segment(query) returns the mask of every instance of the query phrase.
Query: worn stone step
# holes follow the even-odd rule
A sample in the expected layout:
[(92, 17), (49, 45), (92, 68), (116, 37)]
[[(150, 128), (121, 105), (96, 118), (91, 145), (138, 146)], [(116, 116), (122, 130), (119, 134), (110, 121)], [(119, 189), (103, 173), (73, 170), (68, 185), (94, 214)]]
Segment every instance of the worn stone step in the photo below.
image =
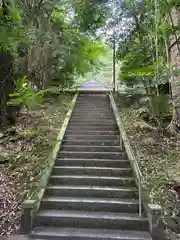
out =
[[(118, 135), (119, 133), (118, 129), (117, 131), (98, 131), (94, 130), (90, 131), (92, 130), (87, 131), (86, 129), (81, 129), (83, 130), (73, 130), (73, 134), (80, 135), (85, 134), (83, 133), (96, 136), (97, 135)], [(67, 134), (72, 134), (72, 130), (68, 130), (67, 128), (66, 134), (69, 135)]]
[(85, 120), (90, 118), (90, 119), (95, 121), (99, 120), (96, 118), (101, 118), (103, 121), (103, 119), (105, 116), (108, 121), (112, 121), (114, 119), (114, 115), (113, 114), (97, 113), (90, 112), (85, 114), (84, 113), (80, 114), (76, 113), (72, 113), (71, 118), (74, 119), (83, 119)]
[(91, 98), (90, 102), (87, 98), (87, 100), (77, 98), (76, 102), (76, 106), (79, 106), (79, 104), (88, 104), (86, 105), (91, 104), (96, 104), (94, 105), (102, 104), (100, 105), (105, 104), (109, 104), (110, 102), (110, 100), (108, 99), (103, 99), (105, 100), (99, 99), (101, 100), (97, 99), (92, 100)]
[(98, 96), (93, 95), (93, 97), (91, 96), (78, 96), (77, 101), (79, 102), (83, 102), (83, 103), (85, 102), (90, 103), (88, 102), (92, 103), (96, 102), (101, 103), (105, 103), (110, 102), (109, 98), (107, 95), (106, 97)]
[(94, 122), (92, 121), (96, 121), (97, 123), (97, 119), (99, 121), (101, 120), (102, 121), (106, 119), (108, 121), (112, 121), (114, 118), (114, 116), (110, 114), (96, 113), (98, 114), (94, 113), (88, 112), (90, 113), (84, 114), (86, 113), (82, 114), (84, 113), (81, 114), (75, 113), (71, 115), (72, 120), (80, 119), (82, 121), (86, 121), (88, 120)]
[(95, 96), (94, 94), (90, 96), (85, 95), (87, 96), (78, 96), (77, 100), (79, 101), (88, 102), (102, 102), (100, 103), (105, 102), (109, 102), (109, 97), (107, 96)]
[(82, 118), (71, 118), (69, 122), (69, 123), (73, 124), (77, 124), (81, 123), (82, 125), (86, 124), (93, 125), (91, 124), (95, 125), (98, 124), (96, 125), (105, 124), (117, 124), (115, 119), (109, 119), (111, 120), (103, 119), (92, 119), (90, 122), (89, 118), (85, 119), (84, 118), (82, 122)]
[(103, 140), (101, 141), (106, 140), (118, 140), (120, 139), (120, 135), (100, 135), (80, 134), (78, 135), (71, 133), (72, 134), (68, 133), (70, 134), (65, 134), (64, 139), (65, 140)]
[(114, 123), (116, 123), (113, 116), (109, 115), (102, 114), (100, 115), (101, 114), (96, 115), (92, 114), (88, 113), (90, 114), (82, 115), (76, 114), (72, 114), (71, 119), (71, 121), (75, 121), (86, 122), (86, 121), (93, 122), (97, 122), (102, 123), (102, 122), (104, 123), (109, 122), (114, 120)]
[(91, 101), (84, 101), (80, 100), (80, 101), (77, 99), (75, 107), (82, 107), (80, 106), (84, 107), (88, 106), (101, 107), (110, 107), (110, 101), (102, 101), (104, 102), (98, 101), (93, 101), (95, 102)]
[(67, 146), (68, 145), (81, 145), (88, 146), (86, 145), (94, 146), (98, 145), (99, 146), (117, 146), (121, 143), (120, 142), (119, 140), (63, 140), (63, 144)]
[[(102, 126), (102, 122), (91, 122), (93, 121), (84, 122), (82, 125), (82, 122), (74, 122), (74, 123), (71, 121), (70, 120), (68, 127), (71, 126), (76, 126), (89, 127), (87, 126), (92, 127), (100, 127)], [(114, 122), (106, 123), (105, 121), (103, 124), (104, 127), (117, 127), (117, 124)]]
[(108, 152), (121, 152), (121, 150), (120, 146), (90, 146), (74, 145), (68, 145), (64, 144), (61, 146), (61, 150), (64, 151), (68, 151), (73, 152), (71, 151), (78, 152), (105, 152), (103, 153)]
[(100, 100), (100, 102), (103, 101), (109, 101), (109, 97), (108, 94), (105, 96), (103, 96), (99, 95), (99, 96), (94, 94), (90, 96), (91, 95), (87, 96), (87, 94), (83, 96), (79, 95), (77, 99), (77, 100), (81, 99), (85, 99), (83, 100), (88, 99), (88, 100), (91, 99), (90, 103), (91, 102), (92, 102), (97, 99), (98, 100)]
[(105, 109), (112, 110), (110, 103), (106, 103), (100, 104), (96, 103), (92, 104), (94, 103), (90, 104), (84, 103), (85, 104), (81, 103), (78, 103), (75, 107), (74, 109), (79, 109), (77, 110), (81, 109), (79, 110), (84, 109), (89, 109), (91, 110), (95, 108), (96, 109), (104, 110)]
[(130, 163), (129, 160), (121, 160), (103, 159), (94, 159), (74, 158), (65, 158), (67, 159), (60, 158), (62, 159), (57, 159), (55, 163), (55, 166), (81, 166), (88, 167), (92, 166), (95, 167), (110, 167), (123, 168), (130, 167)]
[(88, 109), (74, 109), (73, 114), (72, 112), (72, 116), (74, 114), (84, 115), (82, 114), (87, 115), (85, 114), (90, 115), (88, 114), (99, 115), (104, 114), (106, 115), (113, 116), (113, 111), (111, 109), (107, 110), (103, 109), (105, 110), (92, 108), (90, 110), (90, 108)]
[(118, 177), (96, 176), (78, 175), (51, 175), (50, 178), (50, 183), (54, 185), (65, 184), (76, 185), (80, 185), (103, 186), (117, 186), (117, 187), (121, 186), (130, 187), (135, 186), (135, 179), (132, 177)]
[(108, 198), (112, 198), (116, 199), (117, 198), (134, 199), (138, 199), (138, 191), (136, 187), (110, 187), (82, 185), (48, 185), (46, 191), (45, 196), (56, 196), (77, 197), (93, 197)]
[(104, 198), (95, 198), (75, 197), (58, 197), (47, 196), (42, 199), (41, 207), (40, 208), (41, 210), (45, 209), (70, 210), (74, 210), (79, 211), (77, 210), (93, 211), (97, 211), (102, 212), (100, 211), (118, 212), (134, 213), (138, 213), (139, 205), (139, 201), (137, 200), (124, 199)]
[(80, 111), (80, 112), (84, 111), (88, 111), (88, 110), (92, 112), (93, 110), (93, 112), (95, 111), (100, 112), (98, 111), (107, 112), (112, 112), (113, 114), (113, 111), (109, 103), (109, 105), (104, 106), (102, 105), (98, 105), (100, 106), (96, 105), (83, 106), (75, 105), (75, 106), (73, 110), (73, 112), (76, 111)]
[(90, 159), (110, 159), (114, 160), (127, 159), (127, 157), (125, 153), (121, 152), (82, 152), (66, 151), (60, 151), (58, 159), (59, 158), (80, 158), (85, 159), (83, 158)]
[(81, 123), (82, 125), (90, 123), (90, 124), (94, 123), (92, 124), (98, 124), (96, 125), (109, 123), (114, 124), (116, 124), (115, 120), (113, 123), (113, 119), (107, 119), (107, 116), (106, 118), (104, 117), (99, 117), (95, 119), (90, 117), (83, 118), (79, 118), (75, 117), (77, 118), (72, 117), (69, 123)]
[(95, 114), (100, 113), (107, 113), (113, 115), (113, 110), (111, 108), (107, 107), (96, 107), (90, 106), (92, 107), (86, 107), (82, 108), (84, 107), (75, 108), (73, 111), (73, 113), (76, 113), (83, 114), (83, 112), (88, 113), (86, 114), (91, 113), (97, 113)]
[(138, 215), (136, 214), (119, 213), (101, 212), (78, 211), (76, 211), (44, 210), (38, 213), (36, 218), (35, 225), (38, 226), (70, 227), (83, 228), (94, 228), (113, 229), (132, 230), (147, 231), (148, 229), (148, 223), (147, 219), (138, 217)]
[(112, 121), (111, 122), (113, 121), (116, 122), (114, 117), (113, 115), (109, 115), (108, 117), (108, 115), (104, 116), (102, 113), (102, 115), (98, 114), (100, 115), (93, 115), (91, 114), (87, 115), (81, 114), (83, 115), (75, 114), (77, 115), (72, 114), (71, 117), (71, 121), (72, 119), (75, 120), (79, 120), (83, 121), (82, 120), (86, 121), (88, 120), (94, 122), (92, 121), (96, 122), (102, 120), (104, 120), (104, 117), (106, 117), (106, 121), (108, 122)]
[(96, 102), (100, 103), (104, 103), (105, 101), (105, 103), (110, 101), (108, 96), (104, 97), (100, 96), (95, 96), (94, 94), (92, 98), (92, 96), (78, 96), (77, 101), (79, 102), (83, 102), (83, 103), (85, 102), (90, 103), (88, 102), (92, 103)]
[(112, 107), (111, 109), (110, 106), (99, 106), (93, 105), (95, 106), (91, 105), (88, 105), (90, 106), (83, 106), (85, 107), (81, 106), (76, 106), (73, 110), (73, 112), (84, 112), (82, 111), (89, 112), (87, 111), (96, 112), (104, 112), (113, 113)]
[(53, 169), (52, 174), (57, 175), (63, 174), (74, 175), (82, 175), (80, 174), (91, 176), (89, 175), (100, 176), (117, 176), (115, 177), (124, 176), (128, 177), (132, 176), (132, 169), (130, 168), (119, 168), (101, 167), (92, 167), (74, 166), (55, 166)]
[(80, 126), (80, 123), (79, 125), (69, 124), (68, 129), (68, 131), (75, 131), (73, 130), (78, 131), (76, 130), (81, 131), (83, 128), (83, 130), (92, 131), (94, 130), (99, 131), (116, 131), (118, 130), (118, 126), (114, 124), (110, 125), (106, 125), (100, 124), (102, 125), (96, 125), (96, 127), (94, 123), (94, 125), (82, 125), (82, 122)]
[(64, 141), (69, 140), (95, 140), (102, 141), (106, 140), (111, 141), (115, 141), (113, 140), (119, 141), (120, 139), (120, 135), (100, 135), (80, 134), (77, 135), (72, 132), (71, 134), (69, 133), (70, 134), (65, 134), (63, 141), (64, 139)]
[(72, 124), (81, 123), (83, 125), (85, 125), (89, 123), (90, 124), (97, 124), (97, 125), (110, 123), (111, 124), (117, 124), (114, 119), (110, 118), (112, 119), (107, 119), (107, 116), (106, 118), (104, 117), (99, 117), (95, 119), (95, 118), (88, 117), (84, 118), (79, 118), (75, 117), (77, 118), (72, 117), (69, 123), (74, 123)]
[(146, 230), (146, 232), (142, 231), (133, 231), (117, 230), (99, 229), (71, 228), (43, 227), (36, 227), (31, 234), (32, 239), (39, 239), (60, 240), (152, 240), (151, 236), (150, 235)]
[(101, 113), (105, 113), (113, 115), (113, 110), (109, 107), (87, 107), (89, 108), (85, 107), (83, 108), (81, 107), (79, 108), (75, 108), (73, 109), (73, 113), (76, 113), (83, 114), (84, 112), (88, 114), (89, 113), (94, 113), (96, 114)]
[(82, 118), (80, 117), (84, 118), (87, 117), (91, 117), (91, 119), (95, 119), (99, 117), (103, 117), (101, 118), (105, 117), (111, 119), (114, 117), (113, 113), (109, 112), (111, 113), (101, 112), (93, 112), (91, 111), (87, 112), (83, 112), (83, 111), (80, 113), (75, 112), (70, 116), (74, 117), (78, 117)]

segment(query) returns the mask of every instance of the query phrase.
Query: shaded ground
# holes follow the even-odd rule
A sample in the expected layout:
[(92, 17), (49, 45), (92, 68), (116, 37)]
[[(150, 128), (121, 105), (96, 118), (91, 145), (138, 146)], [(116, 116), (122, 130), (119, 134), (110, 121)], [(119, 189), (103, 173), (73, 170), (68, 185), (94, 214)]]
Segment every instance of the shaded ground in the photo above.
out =
[(21, 210), (21, 206), (23, 199), (31, 195), (36, 189), (42, 171), (46, 166), (48, 156), (54, 143), (72, 99), (73, 98), (69, 95), (62, 94), (55, 99), (50, 101), (43, 106), (30, 111), (30, 113), (24, 112), (18, 119), (15, 128), (9, 130), (0, 135), (0, 210), (0, 236), (15, 233), (19, 230)]
[[(180, 239), (180, 225), (179, 216), (180, 206), (179, 202), (180, 198), (180, 182), (179, 178), (180, 174), (180, 135), (173, 136), (167, 137), (161, 134), (156, 130), (151, 128), (139, 117), (137, 115), (133, 109), (129, 107), (127, 108), (119, 104), (119, 111), (122, 118), (124, 122), (125, 128), (134, 151), (138, 161), (139, 165), (144, 177), (144, 184), (149, 193), (149, 201), (152, 203), (159, 203), (163, 207), (164, 211), (164, 223), (168, 228), (166, 231), (167, 235), (167, 239)], [(171, 218), (173, 215), (173, 219)]]

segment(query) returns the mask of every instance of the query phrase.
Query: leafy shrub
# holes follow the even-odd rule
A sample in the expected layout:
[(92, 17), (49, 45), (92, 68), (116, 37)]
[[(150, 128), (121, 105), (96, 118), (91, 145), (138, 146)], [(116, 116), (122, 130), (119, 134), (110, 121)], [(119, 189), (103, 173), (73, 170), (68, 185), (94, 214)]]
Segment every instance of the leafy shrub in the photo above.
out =
[(28, 109), (37, 105), (41, 104), (43, 101), (43, 91), (37, 91), (31, 87), (29, 82), (26, 76), (25, 75), (22, 79), (18, 79), (16, 83), (16, 85), (15, 92), (9, 95), (10, 96), (10, 100), (8, 104), (16, 105), (17, 104), (23, 105)]

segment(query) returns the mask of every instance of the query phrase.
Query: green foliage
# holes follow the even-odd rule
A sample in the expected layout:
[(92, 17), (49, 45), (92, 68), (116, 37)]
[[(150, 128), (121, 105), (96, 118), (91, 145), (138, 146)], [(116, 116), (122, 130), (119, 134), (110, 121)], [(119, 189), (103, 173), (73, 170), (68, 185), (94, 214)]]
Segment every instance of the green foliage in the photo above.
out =
[(89, 32), (93, 33), (97, 30), (96, 29), (104, 26), (106, 19), (109, 13), (109, 9), (107, 5), (105, 4), (109, 1), (107, 0), (88, 0), (90, 1), (82, 0), (73, 0), (73, 5), (76, 13), (76, 17), (77, 24), (80, 30), (81, 31), (85, 32)]
[(30, 88), (30, 84), (26, 76), (25, 76), (21, 79), (17, 80), (16, 85), (15, 93), (10, 94), (11, 101), (10, 99), (9, 104), (21, 104), (27, 107), (28, 108), (32, 107), (38, 104), (42, 103), (43, 99), (43, 91), (35, 91), (31, 86)]
[[(104, 5), (104, 1), (88, 1), (83, 0), (79, 1), (63, 0), (59, 1), (55, 0), (50, 1), (48, 0), (7, 0), (3, 6), (0, 0), (0, 51), (11, 53), (13, 60), (13, 73), (15, 81), (14, 85), (15, 89), (10, 96), (10, 100), (8, 104), (19, 104), (24, 105), (28, 108), (32, 105), (42, 102), (44, 91), (53, 86), (63, 89), (68, 87), (71, 88), (74, 84), (75, 79), (85, 75), (89, 71), (100, 68), (101, 64), (98, 59), (99, 55), (104, 54), (104, 46), (96, 39), (96, 30), (104, 24), (105, 19), (107, 12), (107, 5)], [(8, 98), (9, 92), (6, 93)]]
[[(146, 0), (138, 1), (140, 0), (128, 0), (118, 1), (114, 0), (110, 3), (114, 17), (111, 21), (111, 26), (115, 32), (114, 36), (116, 39), (118, 46), (116, 55), (117, 61), (121, 62), (119, 75), (121, 82), (136, 89), (136, 86), (140, 86), (145, 92), (144, 97), (140, 100), (146, 99), (143, 104), (139, 102), (139, 107), (138, 112), (147, 114), (149, 118), (156, 116), (156, 123), (160, 129), (162, 129), (161, 122), (161, 115), (168, 115), (171, 110), (169, 102), (170, 95), (168, 96), (163, 94), (159, 91), (159, 87), (163, 84), (169, 83), (171, 79), (175, 79), (177, 68), (178, 67), (172, 68), (169, 45), (170, 47), (172, 36), (175, 40), (179, 35), (179, 23), (175, 23), (175, 17), (172, 13), (172, 10), (178, 9), (177, 1), (169, 0), (156, 0), (152, 1)], [(172, 92), (177, 91), (174, 88)], [(180, 54), (180, 46), (178, 51)], [(176, 99), (179, 94), (176, 94)]]

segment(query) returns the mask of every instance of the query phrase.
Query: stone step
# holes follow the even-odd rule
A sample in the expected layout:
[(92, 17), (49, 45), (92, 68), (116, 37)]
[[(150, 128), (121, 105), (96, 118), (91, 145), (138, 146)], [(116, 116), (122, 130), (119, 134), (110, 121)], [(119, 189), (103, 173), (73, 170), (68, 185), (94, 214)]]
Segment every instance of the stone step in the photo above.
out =
[(104, 114), (108, 115), (113, 116), (113, 111), (111, 110), (100, 109), (90, 108), (86, 109), (88, 108), (83, 108), (85, 109), (74, 109), (72, 114), (77, 114), (84, 115), (82, 114), (87, 115), (85, 114), (90, 115), (88, 114), (99, 115)]
[(74, 109), (90, 109), (94, 108), (99, 109), (112, 109), (110, 103), (88, 103), (90, 104), (86, 103), (79, 102), (79, 104), (78, 102)]
[(71, 158), (80, 158), (85, 159), (83, 158), (90, 159), (110, 159), (114, 160), (127, 159), (127, 157), (125, 153), (121, 152), (82, 152), (66, 151), (60, 151), (58, 159), (61, 158), (66, 158), (64, 159)]
[(71, 228), (43, 227), (36, 227), (30, 236), (34, 239), (39, 239), (60, 240), (153, 240), (148, 232), (140, 231), (133, 231), (117, 230), (99, 229)]
[(80, 97), (81, 98), (78, 97), (76, 101), (76, 105), (78, 105), (78, 103), (89, 104), (95, 104), (93, 103), (97, 104), (110, 103), (109, 97), (107, 98), (101, 99), (103, 98), (99, 99), (101, 98), (96, 98), (92, 99), (91, 97), (90, 101), (87, 97), (87, 99), (84, 99)]
[(92, 99), (92, 97), (83, 98), (84, 97), (78, 97), (77, 99), (77, 103), (88, 103), (86, 104), (91, 103), (102, 103), (100, 104), (105, 103), (109, 103), (110, 102), (109, 98), (104, 98), (104, 99), (101, 97), (93, 97), (95, 99)]
[(110, 118), (112, 119), (107, 119), (107, 116), (106, 118), (104, 117), (93, 118), (89, 117), (83, 118), (72, 117), (70, 121), (68, 122), (73, 124), (80, 123), (83, 125), (90, 124), (97, 124), (97, 125), (110, 123), (111, 124), (117, 124), (114, 119)]
[[(95, 122), (87, 121), (88, 122), (85, 121), (82, 125), (82, 122), (74, 122), (74, 123), (71, 121), (70, 120), (68, 127), (76, 126), (79, 127), (79, 126), (86, 127), (100, 127), (102, 126), (102, 122)], [(117, 127), (117, 124), (114, 122), (106, 123), (105, 121), (103, 124), (104, 127)]]
[[(104, 136), (109, 135), (118, 135), (119, 133), (118, 129), (117, 131), (101, 131), (91, 130), (87, 131), (86, 129), (79, 130), (75, 130), (74, 128), (73, 133), (73, 134), (80, 135), (84, 134), (95, 135), (93, 136), (100, 135), (106, 135)], [(66, 134), (69, 135), (67, 134), (72, 134), (72, 130), (68, 130), (67, 128)]]
[(76, 158), (69, 158), (65, 159), (61, 158), (62, 159), (57, 159), (55, 163), (55, 166), (78, 166), (91, 167), (89, 166), (96, 167), (111, 167), (122, 168), (126, 168), (130, 167), (130, 163), (129, 160), (121, 160), (103, 159), (86, 159), (80, 158), (82, 159)]
[(112, 141), (116, 140), (119, 141), (120, 137), (120, 135), (100, 135), (80, 134), (79, 135), (73, 134), (73, 131), (72, 133), (67, 135), (67, 134), (65, 135), (64, 140), (102, 140), (100, 141), (107, 140), (114, 140)]
[(95, 96), (94, 94), (90, 96), (83, 96), (79, 95), (77, 99), (77, 101), (82, 100), (84, 103), (85, 101), (89, 103), (90, 102), (98, 101), (99, 102), (105, 102), (103, 101), (107, 102), (111, 101), (109, 100), (109, 96), (108, 95), (104, 96)]
[(79, 100), (77, 99), (75, 107), (84, 106), (91, 106), (91, 105), (99, 107), (97, 106), (105, 106), (109, 107), (110, 105), (110, 101), (109, 100), (105, 101), (99, 101), (97, 100), (93, 101), (89, 101)]
[[(98, 116), (98, 119), (97, 116), (90, 117), (93, 115), (91, 114), (89, 115), (79, 115), (75, 116), (71, 115), (71, 117), (70, 121), (81, 120), (87, 121), (88, 119), (92, 119), (88, 121), (91, 122), (97, 122), (99, 121), (100, 123), (100, 119), (102, 121), (104, 121), (104, 122), (105, 124), (108, 123), (113, 123), (117, 124), (116, 120), (113, 115), (109, 116), (110, 117), (106, 116), (106, 119), (104, 119), (104, 116)], [(107, 120), (105, 121), (104, 120)]]
[(63, 174), (74, 175), (85, 175), (87, 174), (89, 176), (116, 176), (114, 177), (124, 176), (128, 177), (132, 176), (132, 169), (130, 168), (119, 168), (101, 167), (91, 167), (73, 166), (55, 166), (53, 169), (52, 174), (57, 175)]
[(76, 211), (52, 210), (43, 210), (38, 213), (36, 217), (35, 226), (42, 226), (65, 227), (88, 228), (92, 228), (113, 229), (132, 230), (147, 231), (148, 229), (148, 223), (147, 219), (138, 217), (138, 214), (117, 213), (103, 212)]
[(79, 211), (77, 210), (92, 211), (97, 211), (102, 212), (104, 211), (115, 212), (138, 213), (139, 205), (139, 204), (138, 200), (123, 199), (105, 198), (95, 198), (75, 197), (61, 197), (53, 196), (55, 197), (49, 196), (47, 196), (42, 199), (42, 201), (40, 209), (43, 210), (47, 209), (56, 210), (54, 209), (61, 210), (72, 210)]
[(50, 178), (50, 183), (53, 185), (57, 185), (61, 184), (65, 185), (67, 184), (74, 185), (80, 185), (103, 186), (117, 186), (117, 187), (121, 186), (130, 187), (134, 187), (135, 185), (135, 179), (131, 177), (118, 177), (96, 176), (78, 175), (51, 175)]
[(71, 118), (69, 122), (71, 124), (77, 124), (81, 123), (82, 125), (86, 124), (89, 125), (93, 125), (91, 124), (95, 125), (98, 124), (96, 125), (109, 124), (117, 124), (115, 119), (109, 119), (111, 120), (103, 119), (92, 119), (91, 122), (88, 118), (86, 119), (84, 118), (82, 122), (82, 118), (77, 118), (77, 117), (75, 118)]
[(75, 112), (72, 113), (71, 117), (81, 117), (79, 118), (83, 117), (81, 118), (90, 117), (93, 119), (95, 119), (99, 117), (106, 117), (110, 119), (114, 119), (112, 118), (114, 117), (112, 112), (107, 113), (105, 112), (97, 112), (99, 111), (95, 112), (91, 111), (85, 112), (82, 111), (81, 113)]
[(80, 131), (82, 130), (91, 131), (95, 130), (100, 131), (117, 131), (118, 129), (117, 125), (114, 124), (110, 125), (106, 125), (104, 126), (103, 124), (94, 126), (96, 125), (95, 124), (93, 125), (86, 125), (88, 124), (82, 125), (82, 122), (80, 126), (80, 123), (79, 125), (69, 124), (68, 129), (68, 131), (72, 131), (73, 133), (74, 129), (76, 132), (77, 130)]
[(77, 100), (81, 100), (89, 102), (90, 99), (90, 102), (93, 102), (97, 100), (98, 102), (109, 101), (109, 96), (107, 95), (97, 95), (93, 94), (89, 95), (85, 94), (86, 95), (79, 95), (77, 99)]
[(108, 99), (107, 98), (104, 102), (101, 98), (101, 100), (97, 99), (94, 99), (94, 101), (92, 100), (90, 101), (87, 99), (88, 100), (78, 99), (77, 98), (75, 107), (77, 107), (82, 104), (87, 105), (96, 105), (94, 106), (103, 105), (110, 105), (110, 100)]
[(106, 187), (101, 186), (77, 185), (48, 185), (46, 191), (45, 196), (57, 196), (74, 197), (78, 196), (79, 197), (91, 197), (96, 198), (94, 197), (107, 198), (112, 198), (116, 199), (117, 198), (134, 199), (138, 199), (138, 191), (136, 187)]
[(99, 117), (102, 121), (105, 117), (108, 120), (113, 120), (114, 117), (113, 114), (107, 113), (109, 114), (103, 113), (94, 113), (89, 111), (88, 113), (80, 113), (82, 114), (76, 113), (72, 113), (72, 116), (71, 114), (72, 119), (78, 118), (83, 119), (91, 119), (91, 121), (94, 121), (99, 120)]
[(113, 114), (97, 113), (90, 112), (85, 114), (72, 113), (71, 118), (72, 119), (80, 119), (82, 120), (91, 119), (91, 121), (95, 121), (99, 120), (98, 118), (102, 119), (101, 120), (105, 119), (103, 118), (106, 117), (106, 120), (109, 121), (115, 120)]
[(106, 106), (98, 106), (94, 105), (94, 106), (92, 105), (88, 105), (90, 106), (76, 106), (73, 110), (73, 112), (77, 111), (80, 112), (84, 111), (89, 112), (87, 111), (96, 112), (104, 112), (113, 113), (113, 111), (111, 107), (110, 109), (110, 105)]
[(120, 146), (90, 146), (74, 145), (68, 145), (64, 144), (61, 146), (61, 150), (64, 151), (68, 151), (73, 152), (71, 151), (78, 152), (105, 152), (103, 153), (108, 152), (121, 152), (121, 150)]
[(72, 145), (79, 145), (88, 146), (86, 145), (94, 146), (98, 145), (99, 146), (117, 146), (121, 143), (120, 142), (119, 140), (63, 140), (63, 144), (67, 146)]
[(85, 115), (81, 114), (83, 115), (77, 114), (72, 114), (71, 119), (71, 121), (79, 120), (80, 122), (84, 122), (88, 121), (93, 122), (98, 122), (98, 120), (100, 124), (102, 122), (106, 123), (108, 121), (113, 121), (114, 119), (113, 115), (101, 114), (95, 114), (97, 115), (93, 114), (90, 113)]
[(99, 103), (105, 102), (109, 102), (110, 100), (109, 101), (109, 96), (95, 96), (93, 93), (93, 96), (78, 96), (77, 101), (89, 102), (87, 103), (92, 102), (90, 103), (95, 102), (101, 102)]
[(73, 110), (73, 112), (76, 111), (81, 111), (79, 112), (86, 111), (94, 111), (92, 112), (96, 111), (98, 112), (100, 111), (105, 112), (109, 112), (113, 113), (113, 110), (110, 106), (110, 104), (105, 106), (103, 105), (98, 105), (100, 106), (94, 105), (90, 105), (82, 106), (76, 105)]

